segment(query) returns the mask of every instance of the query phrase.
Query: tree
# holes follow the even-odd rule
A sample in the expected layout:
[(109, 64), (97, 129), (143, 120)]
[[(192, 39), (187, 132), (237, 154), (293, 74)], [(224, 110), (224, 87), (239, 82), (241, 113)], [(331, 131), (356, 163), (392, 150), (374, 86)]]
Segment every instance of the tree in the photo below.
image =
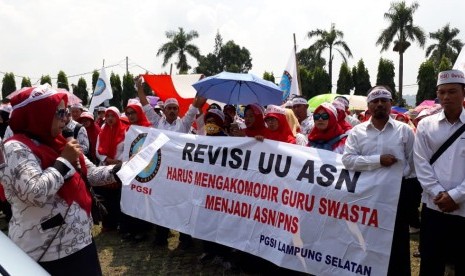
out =
[(451, 70), (453, 65), (452, 64), (450, 60), (447, 57), (443, 56), (440, 61), (437, 72), (435, 73), (438, 73), (442, 71)]
[[(353, 57), (351, 51), (347, 45), (345, 41), (342, 40), (344, 36), (343, 32), (339, 30), (335, 29), (335, 24), (332, 24), (329, 32), (325, 30), (318, 29), (313, 31), (308, 32), (307, 36), (310, 38), (315, 37), (319, 37), (321, 38), (310, 46), (310, 51), (316, 51), (317, 55), (321, 57), (321, 52), (326, 49), (330, 49), (329, 50), (328, 71), (331, 84), (330, 90), (332, 86), (332, 64), (334, 56), (333, 53), (333, 49), (339, 53), (343, 59), (346, 64), (348, 62), (344, 53), (349, 57)], [(338, 48), (340, 46), (342, 50)]]
[(88, 103), (89, 99), (89, 97), (87, 89), (87, 85), (86, 80), (82, 77), (80, 77), (76, 86), (73, 86), (73, 94), (80, 98), (82, 101), (82, 103), (85, 107)]
[(46, 76), (41, 76), (40, 81), (40, 83), (41, 85), (47, 83), (51, 85), (52, 84), (51, 77), (48, 75), (44, 75)]
[(312, 90), (312, 73), (304, 66), (299, 66), (299, 74), (301, 82), (301, 86), (302, 96), (307, 99), (309, 99), (314, 96), (314, 94)]
[(99, 77), (99, 72), (96, 70), (94, 70), (92, 74), (92, 91), (95, 91), (95, 87)]
[(339, 75), (337, 83), (337, 88), (336, 93), (339, 94), (350, 94), (350, 90), (353, 89), (354, 86), (351, 72), (347, 64), (348, 63), (343, 63), (340, 68)]
[(436, 98), (436, 90), (437, 74), (435, 68), (434, 62), (430, 59), (421, 64), (418, 73), (417, 79), (418, 85), (418, 89), (416, 97), (416, 105), (419, 105), (422, 101), (427, 100), (431, 100)]
[(126, 107), (129, 99), (136, 97), (137, 93), (137, 92), (134, 86), (134, 79), (133, 75), (129, 73), (130, 74), (125, 74), (123, 77), (123, 86), (122, 95), (123, 107)]
[(263, 79), (266, 80), (270, 81), (274, 83), (275, 83), (275, 77), (272, 71), (270, 74), (269, 72), (265, 71), (263, 75)]
[(69, 89), (68, 80), (66, 75), (63, 71), (59, 71), (57, 78), (57, 87), (59, 88), (63, 88), (69, 91)]
[(312, 82), (311, 91), (313, 92), (310, 96), (312, 97), (316, 95), (331, 93), (331, 81), (329, 77), (329, 75), (323, 68), (319, 67), (312, 72)]
[(178, 62), (176, 63), (176, 67), (179, 71), (180, 74), (185, 74), (192, 67), (188, 65), (187, 60), (186, 53), (198, 59), (200, 55), (198, 47), (192, 44), (189, 44), (193, 39), (198, 37), (197, 31), (190, 31), (189, 33), (185, 33), (183, 28), (179, 27), (179, 32), (171, 31), (166, 31), (166, 36), (170, 41), (162, 45), (157, 52), (157, 56), (163, 55), (163, 66), (166, 66), (168, 62), (173, 56), (173, 55), (177, 54), (178, 58)]
[(13, 73), (12, 72), (10, 73), (5, 73), (5, 74), (2, 81), (2, 98), (5, 99), (8, 95), (17, 90), (15, 81), (15, 77)]
[(431, 39), (437, 40), (437, 43), (431, 45), (427, 47), (426, 52), (426, 57), (430, 57), (436, 64), (439, 64), (442, 57), (444, 56), (448, 58), (452, 63), (454, 63), (460, 51), (464, 44), (460, 39), (455, 38), (460, 32), (460, 30), (456, 28), (451, 29), (449, 23), (443, 27), (436, 32), (430, 32), (429, 34)]
[(394, 64), (391, 60), (380, 58), (378, 68), (378, 72), (377, 76), (376, 85), (386, 85), (390, 87), (392, 91), (393, 101), (395, 104), (396, 102), (398, 106), (399, 105), (398, 100), (397, 93), (395, 89), (395, 81), (394, 83), (395, 71)]
[(354, 66), (352, 70), (352, 75), (355, 89), (354, 94), (355, 95), (362, 95), (366, 96), (368, 91), (372, 86), (370, 80), (370, 76), (368, 70), (365, 66), (363, 60), (361, 58), (357, 64), (357, 67)]
[(252, 67), (252, 60), (249, 50), (234, 43), (234, 41), (230, 40), (226, 44), (222, 46), (219, 55), (221, 68), (223, 72), (224, 71), (239, 73), (247, 73)]
[(297, 54), (297, 59), (299, 66), (305, 66), (308, 70), (313, 71), (315, 68), (320, 67), (322, 68), (326, 64), (326, 60), (317, 54), (316, 50), (312, 48), (310, 49), (303, 49), (299, 52)]
[(198, 67), (195, 68), (194, 72), (203, 74), (207, 76), (211, 76), (219, 73), (222, 71), (222, 67), (220, 63), (220, 53), (223, 46), (223, 40), (218, 30), (215, 37), (215, 41), (214, 52), (207, 54), (207, 56), (200, 55), (198, 59)]
[(122, 87), (121, 80), (119, 75), (112, 72), (110, 76), (110, 84), (112, 88), (113, 98), (109, 100), (109, 104), (116, 107), (120, 110), (122, 110)]
[(23, 77), (22, 80), (21, 84), (21, 88), (26, 87), (31, 87), (32, 85), (31, 86), (31, 82), (30, 78), (26, 77)]
[(389, 25), (386, 29), (382, 31), (375, 45), (382, 45), (381, 52), (387, 50), (393, 41), (395, 45), (393, 50), (399, 52), (399, 99), (403, 99), (402, 93), (403, 89), (403, 55), (405, 51), (410, 45), (409, 41), (416, 41), (420, 47), (424, 48), (425, 42), (425, 34), (421, 28), (413, 24), (413, 15), (420, 5), (415, 2), (410, 6), (406, 6), (406, 4), (403, 0), (402, 2), (393, 2), (388, 12), (383, 15), (389, 21)]

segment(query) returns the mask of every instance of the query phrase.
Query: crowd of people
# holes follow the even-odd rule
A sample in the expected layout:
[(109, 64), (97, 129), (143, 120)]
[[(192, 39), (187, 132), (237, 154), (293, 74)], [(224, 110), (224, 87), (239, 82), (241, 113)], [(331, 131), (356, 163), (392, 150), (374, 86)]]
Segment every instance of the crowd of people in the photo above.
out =
[[(350, 113), (348, 100), (343, 96), (336, 97), (332, 103), (323, 103), (309, 113), (307, 99), (297, 96), (280, 106), (274, 105), (262, 106), (258, 103), (246, 105), (242, 109), (229, 104), (223, 106), (213, 103), (202, 113), (207, 99), (197, 95), (184, 116), (179, 117), (179, 102), (174, 98), (169, 98), (152, 106), (144, 93), (142, 77), (137, 79), (138, 98), (129, 101), (122, 114), (116, 107), (97, 107), (96, 118), (80, 104), (67, 106), (67, 96), (46, 86), (31, 89), (14, 97), (11, 102), (0, 107), (0, 134), (3, 138), (5, 165), (0, 170), (0, 199), (3, 213), (9, 221), (9, 237), (48, 271), (57, 276), (71, 269), (81, 275), (101, 275), (97, 252), (91, 234), (92, 222), (90, 209), (91, 197), (86, 183), (90, 183), (108, 211), (102, 221), (102, 232), (119, 231), (122, 241), (142, 242), (149, 239), (150, 230), (155, 227), (154, 246), (167, 246), (170, 229), (123, 214), (120, 208), (121, 184), (115, 174), (121, 166), (125, 135), (130, 125), (135, 125), (198, 135), (248, 137), (261, 141), (266, 139), (340, 153), (344, 165), (348, 170), (369, 171), (388, 168), (396, 164), (403, 167), (388, 275), (410, 275), (410, 232), (420, 232), (419, 252), (414, 253), (421, 258), (420, 275), (443, 275), (446, 263), (453, 264), (457, 275), (465, 275), (465, 234), (465, 170), (460, 168), (465, 157), (464, 138), (458, 139), (465, 129), (465, 113), (463, 106), (465, 91), (465, 77), (461, 71), (452, 70), (439, 73), (437, 86), (438, 108), (427, 110), (415, 117), (392, 111), (392, 89), (383, 85), (374, 86), (367, 93), (367, 111), (355, 114)], [(221, 265), (231, 267), (234, 250), (219, 244), (202, 241), (204, 253), (198, 258), (200, 263), (221, 259)], [(179, 249), (186, 250), (194, 245), (192, 237), (180, 232)], [(245, 255), (245, 259), (260, 262), (255, 256)], [(422, 203), (419, 215), (420, 199)]]

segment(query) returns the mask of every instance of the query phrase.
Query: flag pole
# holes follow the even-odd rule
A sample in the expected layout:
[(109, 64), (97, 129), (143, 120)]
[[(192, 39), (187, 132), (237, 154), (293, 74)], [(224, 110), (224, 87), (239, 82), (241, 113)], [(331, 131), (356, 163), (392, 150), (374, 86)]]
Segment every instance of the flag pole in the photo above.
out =
[(296, 38), (295, 33), (293, 33), (294, 49), (294, 55), (296, 67), (297, 79), (298, 83), (298, 87), (299, 91), (298, 90), (299, 95), (302, 95), (301, 86), (301, 82), (299, 68), (298, 64), (297, 53)]

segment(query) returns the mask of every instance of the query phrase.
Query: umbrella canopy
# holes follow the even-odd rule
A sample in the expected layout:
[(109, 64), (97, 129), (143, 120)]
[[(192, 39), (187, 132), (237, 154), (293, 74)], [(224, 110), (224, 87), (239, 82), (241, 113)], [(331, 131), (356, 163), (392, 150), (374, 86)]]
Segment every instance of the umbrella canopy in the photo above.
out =
[[(82, 101), (80, 98), (75, 95), (71, 93), (67, 90), (62, 88), (52, 88), (55, 89), (57, 92), (69, 94), (68, 95), (68, 105), (71, 105), (81, 103)], [(17, 90), (9, 94), (6, 98), (10, 99), (10, 100), (15, 96), (31, 88), (32, 87), (24, 87), (22, 88)]]
[(392, 106), (391, 109), (399, 113), (405, 113), (409, 110), (407, 109), (402, 107), (396, 106)]
[(436, 105), (434, 100), (424, 100), (423, 102), (418, 105), (418, 106), (414, 108), (414, 112), (419, 113), (423, 110), (426, 109), (428, 109)]
[(325, 102), (327, 102), (331, 103), (334, 99), (336, 97), (340, 95), (338, 94), (322, 94), (315, 96), (308, 100), (308, 106), (309, 104), (308, 110), (312, 111), (312, 112), (320, 105)]
[(366, 110), (367, 108), (367, 98), (366, 96), (356, 95), (350, 95), (349, 98), (349, 109), (352, 110)]
[(229, 104), (241, 104), (245, 105), (255, 103), (262, 105), (267, 105), (271, 104), (280, 105), (282, 102), (282, 90), (272, 82), (264, 80), (252, 74), (222, 72), (222, 73), (209, 77), (203, 79), (191, 85), (197, 90), (198, 95), (210, 99)]

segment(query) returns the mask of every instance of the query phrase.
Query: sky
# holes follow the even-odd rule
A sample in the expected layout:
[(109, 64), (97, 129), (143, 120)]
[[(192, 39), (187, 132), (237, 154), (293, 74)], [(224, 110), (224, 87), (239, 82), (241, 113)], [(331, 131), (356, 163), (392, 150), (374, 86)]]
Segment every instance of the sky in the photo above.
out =
[[(187, 31), (196, 30), (200, 36), (191, 42), (198, 46), (202, 55), (213, 52), (215, 35), (219, 31), (225, 43), (230, 40), (250, 51), (253, 66), (250, 72), (261, 77), (265, 71), (273, 72), (278, 82), (286, 65), (293, 46), (293, 33), (296, 37), (297, 50), (309, 47), (316, 39), (308, 39), (307, 32), (317, 29), (329, 30), (332, 23), (344, 34), (344, 40), (352, 51), (353, 57), (348, 59), (349, 67), (353, 68), (361, 58), (368, 69), (372, 84), (376, 81), (378, 63), (381, 57), (392, 60), (396, 68), (395, 82), (398, 83), (398, 53), (391, 50), (380, 52), (381, 47), (374, 45), (382, 30), (388, 27), (388, 21), (384, 19), (384, 13), (388, 12), (391, 0), (351, 0), (303, 1), (289, 0), (285, 1), (265, 0), (199, 0), (195, 1), (125, 0), (0, 0), (0, 72), (12, 72), (18, 76), (16, 83), (20, 86), (22, 76), (30, 77), (33, 85), (44, 75), (50, 75), (55, 83), (58, 72), (62, 69), (68, 76), (68, 82), (76, 84), (81, 75), (91, 87), (91, 72), (105, 64), (108, 76), (111, 72), (123, 75), (126, 69), (126, 56), (129, 61), (129, 70), (133, 75), (142, 74), (147, 70), (151, 73), (158, 74), (169, 72), (169, 65), (162, 67), (162, 56), (156, 57), (157, 50), (167, 41), (165, 31), (176, 31), (180, 27)], [(420, 0), (420, 5), (414, 16), (414, 23), (423, 29), (428, 38), (424, 50), (415, 43), (404, 53), (404, 94), (417, 94), (416, 80), (419, 66), (425, 59), (425, 48), (436, 41), (429, 39), (429, 33), (437, 31), (447, 24), (462, 31), (457, 37), (465, 42), (465, 21), (463, 15), (465, 0)], [(333, 91), (336, 86), (337, 78), (342, 58), (336, 54), (333, 63)], [(192, 67), (196, 67), (196, 60), (189, 58), (188, 62)], [(326, 50), (322, 55), (327, 61), (329, 54)], [(409, 6), (413, 1), (406, 0)], [(177, 62), (174, 57), (170, 62)]]

